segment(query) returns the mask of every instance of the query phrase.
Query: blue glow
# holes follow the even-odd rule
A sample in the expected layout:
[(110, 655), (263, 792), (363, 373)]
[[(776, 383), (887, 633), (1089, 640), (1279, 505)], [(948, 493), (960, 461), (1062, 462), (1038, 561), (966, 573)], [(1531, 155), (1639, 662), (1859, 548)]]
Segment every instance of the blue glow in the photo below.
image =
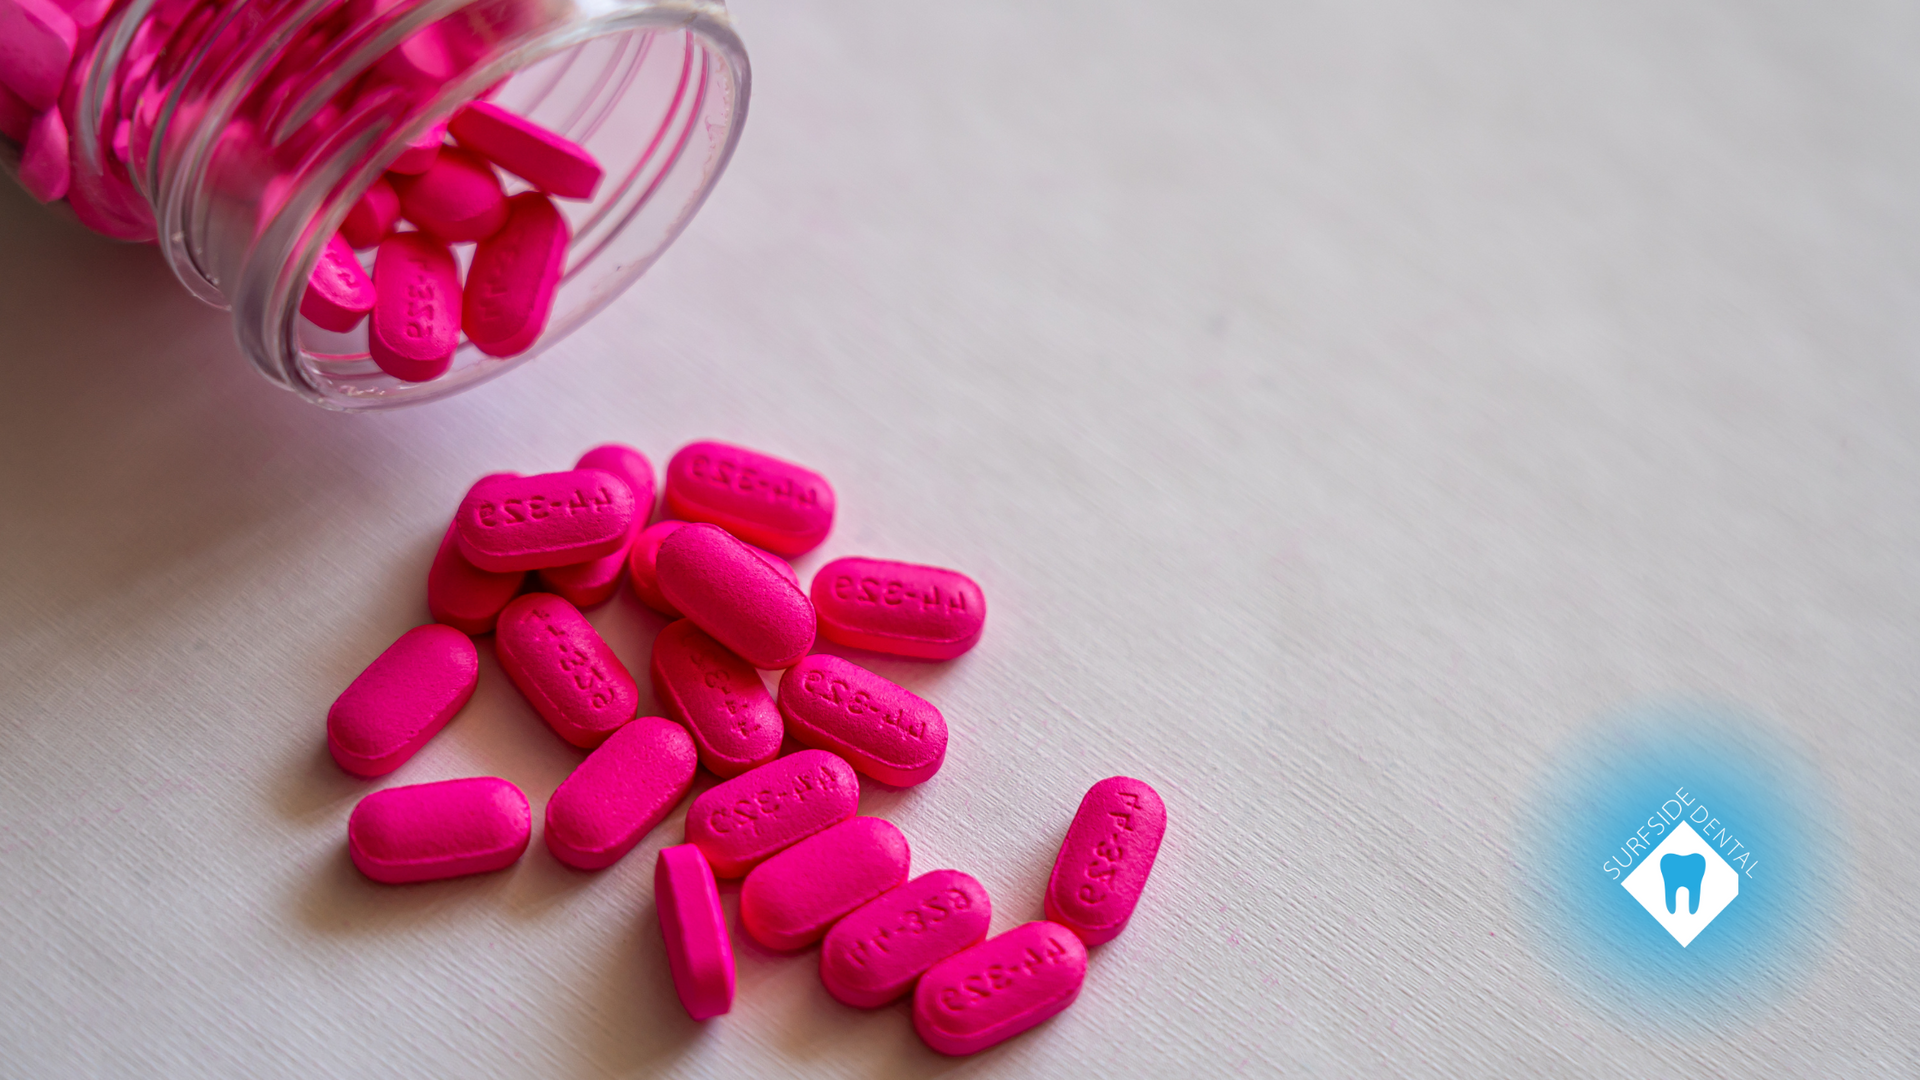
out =
[[(1821, 957), (1844, 898), (1845, 834), (1807, 750), (1775, 727), (1727, 707), (1692, 703), (1642, 705), (1601, 719), (1557, 753), (1518, 821), (1513, 887), (1544, 964), (1630, 1022), (1683, 1027), (1751, 1017), (1798, 986)], [(1748, 851), (1737, 898), (1684, 949), (1619, 883), (1650, 849), (1631, 840), (1681, 787), (1735, 835)], [(1665, 881), (1670, 911), (1679, 877), (1700, 881), (1692, 868)], [(1618, 878), (1603, 867), (1610, 860), (1629, 862)]]

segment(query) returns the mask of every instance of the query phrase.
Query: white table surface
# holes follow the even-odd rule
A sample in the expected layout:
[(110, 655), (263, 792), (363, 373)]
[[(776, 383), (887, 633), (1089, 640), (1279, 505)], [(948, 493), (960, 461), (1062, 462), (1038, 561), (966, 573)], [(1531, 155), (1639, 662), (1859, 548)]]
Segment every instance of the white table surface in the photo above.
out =
[[(737, 13), (756, 65), (752, 116), (731, 173), (667, 259), (588, 328), (523, 371), (453, 401), (377, 418), (326, 414), (265, 383), (237, 356), (225, 315), (192, 302), (151, 249), (113, 245), (0, 191), (0, 1018), (0, 1075), (246, 1077), (1552, 1075), (1905, 1075), (1918, 1067), (1920, 663), (1920, 362), (1920, 19), (1908, 4), (1333, 4), (741, 3)], [(484, 471), (561, 469), (593, 442), (626, 440), (656, 459), (701, 436), (740, 441), (820, 468), (842, 496), (835, 534), (800, 569), (861, 552), (955, 565), (985, 584), (992, 612), (983, 644), (951, 665), (877, 664), (946, 711), (955, 735), (945, 771), (923, 788), (862, 798), (911, 837), (916, 867), (970, 870), (996, 897), (996, 931), (1032, 918), (1063, 827), (1090, 781), (1125, 772), (1158, 785), (1174, 829), (1133, 928), (1097, 952), (1080, 1002), (1042, 1030), (966, 1061), (927, 1052), (900, 1006), (861, 1014), (829, 999), (809, 955), (773, 956), (735, 932), (740, 992), (729, 1016), (697, 1026), (675, 1004), (650, 903), (654, 851), (682, 835), (678, 814), (614, 869), (580, 875), (535, 846), (509, 872), (396, 890), (359, 878), (343, 851), (347, 813), (372, 788), (486, 772), (522, 785), (536, 810), (577, 759), (508, 687), (488, 648), (475, 701), (412, 762), (375, 784), (341, 774), (323, 749), (324, 711), (361, 667), (424, 612), (423, 574), (457, 497)], [(1621, 703), (1674, 692), (1737, 704), (1806, 742), (1855, 854), (1828, 955), (1779, 1000), (1707, 1031), (1634, 1029), (1552, 972), (1521, 926), (1510, 843), (1555, 749)], [(636, 670), (661, 622), (625, 593), (592, 618)]]

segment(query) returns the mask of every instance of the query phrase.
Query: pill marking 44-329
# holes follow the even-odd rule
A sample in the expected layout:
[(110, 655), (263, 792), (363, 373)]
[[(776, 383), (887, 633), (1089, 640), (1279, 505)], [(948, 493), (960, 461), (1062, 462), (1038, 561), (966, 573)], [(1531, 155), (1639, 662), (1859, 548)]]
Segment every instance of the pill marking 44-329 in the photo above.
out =
[(923, 717), (910, 716), (906, 707), (888, 709), (865, 690), (854, 690), (847, 680), (833, 677), (826, 671), (815, 669), (806, 672), (801, 682), (801, 689), (852, 716), (871, 716), (881, 725), (895, 727), (906, 736), (916, 739), (924, 738), (927, 725)]
[(1074, 952), (1062, 941), (1050, 933), (1039, 946), (1029, 946), (1002, 962), (989, 964), (965, 975), (958, 982), (939, 989), (937, 999), (939, 1006), (949, 1011), (960, 1012), (984, 1003), (998, 992), (1014, 989), (1018, 984), (1037, 975), (1050, 965), (1069, 962)]
[(691, 459), (689, 473), (693, 478), (719, 487), (757, 496), (771, 502), (789, 502), (801, 507), (818, 508), (822, 502), (818, 489), (789, 475), (768, 475), (755, 465), (724, 457), (717, 457), (697, 452)]
[(1108, 882), (1120, 869), (1130, 841), (1121, 834), (1133, 832), (1132, 812), (1142, 808), (1142, 797), (1139, 793), (1121, 791), (1117, 795), (1119, 808), (1105, 811), (1113, 821), (1113, 830), (1095, 845), (1092, 858), (1084, 865), (1084, 875), (1087, 881), (1079, 886), (1076, 894), (1083, 903), (1098, 904), (1108, 897)]
[(525, 498), (511, 498), (498, 503), (484, 500), (476, 508), (476, 521), (483, 527), (502, 527), (542, 520), (558, 515), (589, 514), (613, 509), (614, 499), (609, 489), (602, 487), (590, 494), (578, 488), (561, 497), (535, 495)]
[(856, 579), (853, 575), (841, 574), (833, 579), (834, 598), (851, 601), (896, 606), (915, 600), (923, 607), (936, 608), (944, 606), (953, 610), (963, 612), (968, 608), (964, 591), (950, 588), (943, 593), (939, 585), (930, 583), (917, 587), (909, 587), (908, 583), (896, 578), (885, 580), (875, 577), (863, 577)]
[(896, 937), (918, 936), (927, 932), (957, 912), (965, 911), (973, 906), (972, 899), (965, 890), (957, 887), (947, 887), (927, 896), (913, 906), (900, 912), (898, 924), (890, 928), (883, 927), (867, 937), (856, 942), (847, 949), (848, 960), (866, 968), (873, 952), (888, 953)]
[(709, 812), (708, 824), (713, 833), (723, 835), (740, 827), (757, 835), (762, 821), (775, 818), (803, 803), (808, 797), (839, 786), (843, 779), (833, 768), (823, 765), (794, 775), (785, 790), (776, 791), (769, 787), (735, 800), (732, 805), (716, 807)]

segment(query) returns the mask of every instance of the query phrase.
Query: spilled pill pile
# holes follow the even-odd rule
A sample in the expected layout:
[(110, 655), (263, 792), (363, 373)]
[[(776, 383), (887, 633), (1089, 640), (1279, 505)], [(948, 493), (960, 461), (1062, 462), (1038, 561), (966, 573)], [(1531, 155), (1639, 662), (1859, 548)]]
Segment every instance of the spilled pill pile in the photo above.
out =
[[(876, 1008), (911, 995), (914, 1028), (931, 1049), (956, 1056), (984, 1050), (1058, 1014), (1078, 997), (1090, 948), (1121, 934), (1141, 897), (1167, 826), (1165, 807), (1150, 785), (1124, 776), (1099, 781), (1082, 798), (1041, 897), (1046, 917), (988, 939), (993, 902), (975, 877), (949, 868), (911, 876), (911, 843), (892, 822), (858, 814), (860, 776), (899, 789), (932, 780), (951, 751), (949, 724), (935, 704), (840, 656), (811, 652), (817, 635), (849, 647), (923, 660), (952, 659), (973, 646), (984, 628), (985, 596), (970, 577), (949, 569), (857, 557), (828, 562), (805, 589), (786, 558), (813, 550), (832, 529), (834, 490), (816, 472), (739, 447), (706, 441), (681, 448), (665, 470), (664, 521), (648, 526), (655, 504), (654, 469), (640, 452), (615, 444), (592, 449), (567, 473), (483, 476), (463, 499), (428, 572), (428, 607), (438, 622), (406, 631), (339, 696), (327, 718), (327, 746), (343, 770), (368, 778), (397, 770), (469, 701), (479, 678), (474, 636), (492, 632), (501, 668), (555, 735), (589, 753), (547, 800), (542, 838), (556, 860), (588, 872), (622, 859), (686, 799), (701, 766), (721, 779), (687, 806), (684, 841), (659, 851), (654, 896), (673, 983), (688, 1014), (699, 1021), (730, 1011), (735, 989), (733, 953), (715, 879), (742, 879), (738, 911), (745, 933), (771, 950), (820, 948), (820, 978), (833, 997), (855, 1008)], [(501, 869), (521, 858), (532, 836), (531, 804), (512, 783), (477, 777), (385, 789), (361, 799), (348, 820), (352, 863), (375, 882), (402, 884)], [(656, 636), (648, 676), (667, 717), (640, 716), (637, 679), (580, 612), (613, 597), (624, 575), (642, 602), (675, 620)], [(782, 671), (771, 695), (760, 671)], [(781, 757), (785, 738), (805, 747)]]

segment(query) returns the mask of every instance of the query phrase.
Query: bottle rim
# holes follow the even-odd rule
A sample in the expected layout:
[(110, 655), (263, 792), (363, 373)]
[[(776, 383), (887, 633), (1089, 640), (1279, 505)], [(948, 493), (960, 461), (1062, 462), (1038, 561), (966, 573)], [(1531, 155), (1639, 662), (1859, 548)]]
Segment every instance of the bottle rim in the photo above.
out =
[[(748, 56), (723, 4), (709, 0), (608, 0), (560, 13), (553, 23), (516, 37), (415, 105), (399, 123), (375, 121), (345, 134), (280, 193), (278, 208), (258, 222), (243, 254), (236, 254), (233, 223), (220, 220), (216, 197), (208, 190), (211, 157), (253, 86), (313, 19), (338, 8), (337, 0), (308, 0), (263, 35), (239, 70), (197, 109), (181, 110), (182, 91), (193, 79), (186, 67), (155, 124), (145, 174), (128, 169), (135, 191), (152, 207), (158, 244), (174, 275), (199, 299), (232, 311), (241, 350), (270, 380), (326, 408), (348, 411), (387, 408), (441, 399), (492, 379), (537, 355), (589, 320), (653, 265), (706, 201), (731, 160), (746, 118), (752, 76)], [(364, 355), (318, 353), (304, 344), (299, 304), (320, 256), (354, 204), (405, 149), (484, 92), (556, 58), (618, 39), (642, 42), (635, 64), (644, 62), (648, 41), (684, 41), (681, 82), (639, 163), (619, 177), (611, 168), (569, 250), (562, 288), (586, 293), (555, 315), (534, 346), (511, 358), (481, 358), (464, 339), (453, 372), (429, 382), (408, 384), (380, 375)], [(140, 21), (152, 13), (157, 0), (131, 0), (106, 28), (81, 92), (78, 129), (82, 167), (99, 173), (106, 167), (100, 132), (111, 79), (126, 56)], [(425, 25), (474, 5), (475, 0), (428, 0), (395, 19), (354, 53), (362, 71)], [(645, 210), (652, 232), (618, 243)], [(202, 40), (202, 53), (220, 32), (213, 29)], [(697, 135), (704, 141), (699, 153), (688, 153)]]

